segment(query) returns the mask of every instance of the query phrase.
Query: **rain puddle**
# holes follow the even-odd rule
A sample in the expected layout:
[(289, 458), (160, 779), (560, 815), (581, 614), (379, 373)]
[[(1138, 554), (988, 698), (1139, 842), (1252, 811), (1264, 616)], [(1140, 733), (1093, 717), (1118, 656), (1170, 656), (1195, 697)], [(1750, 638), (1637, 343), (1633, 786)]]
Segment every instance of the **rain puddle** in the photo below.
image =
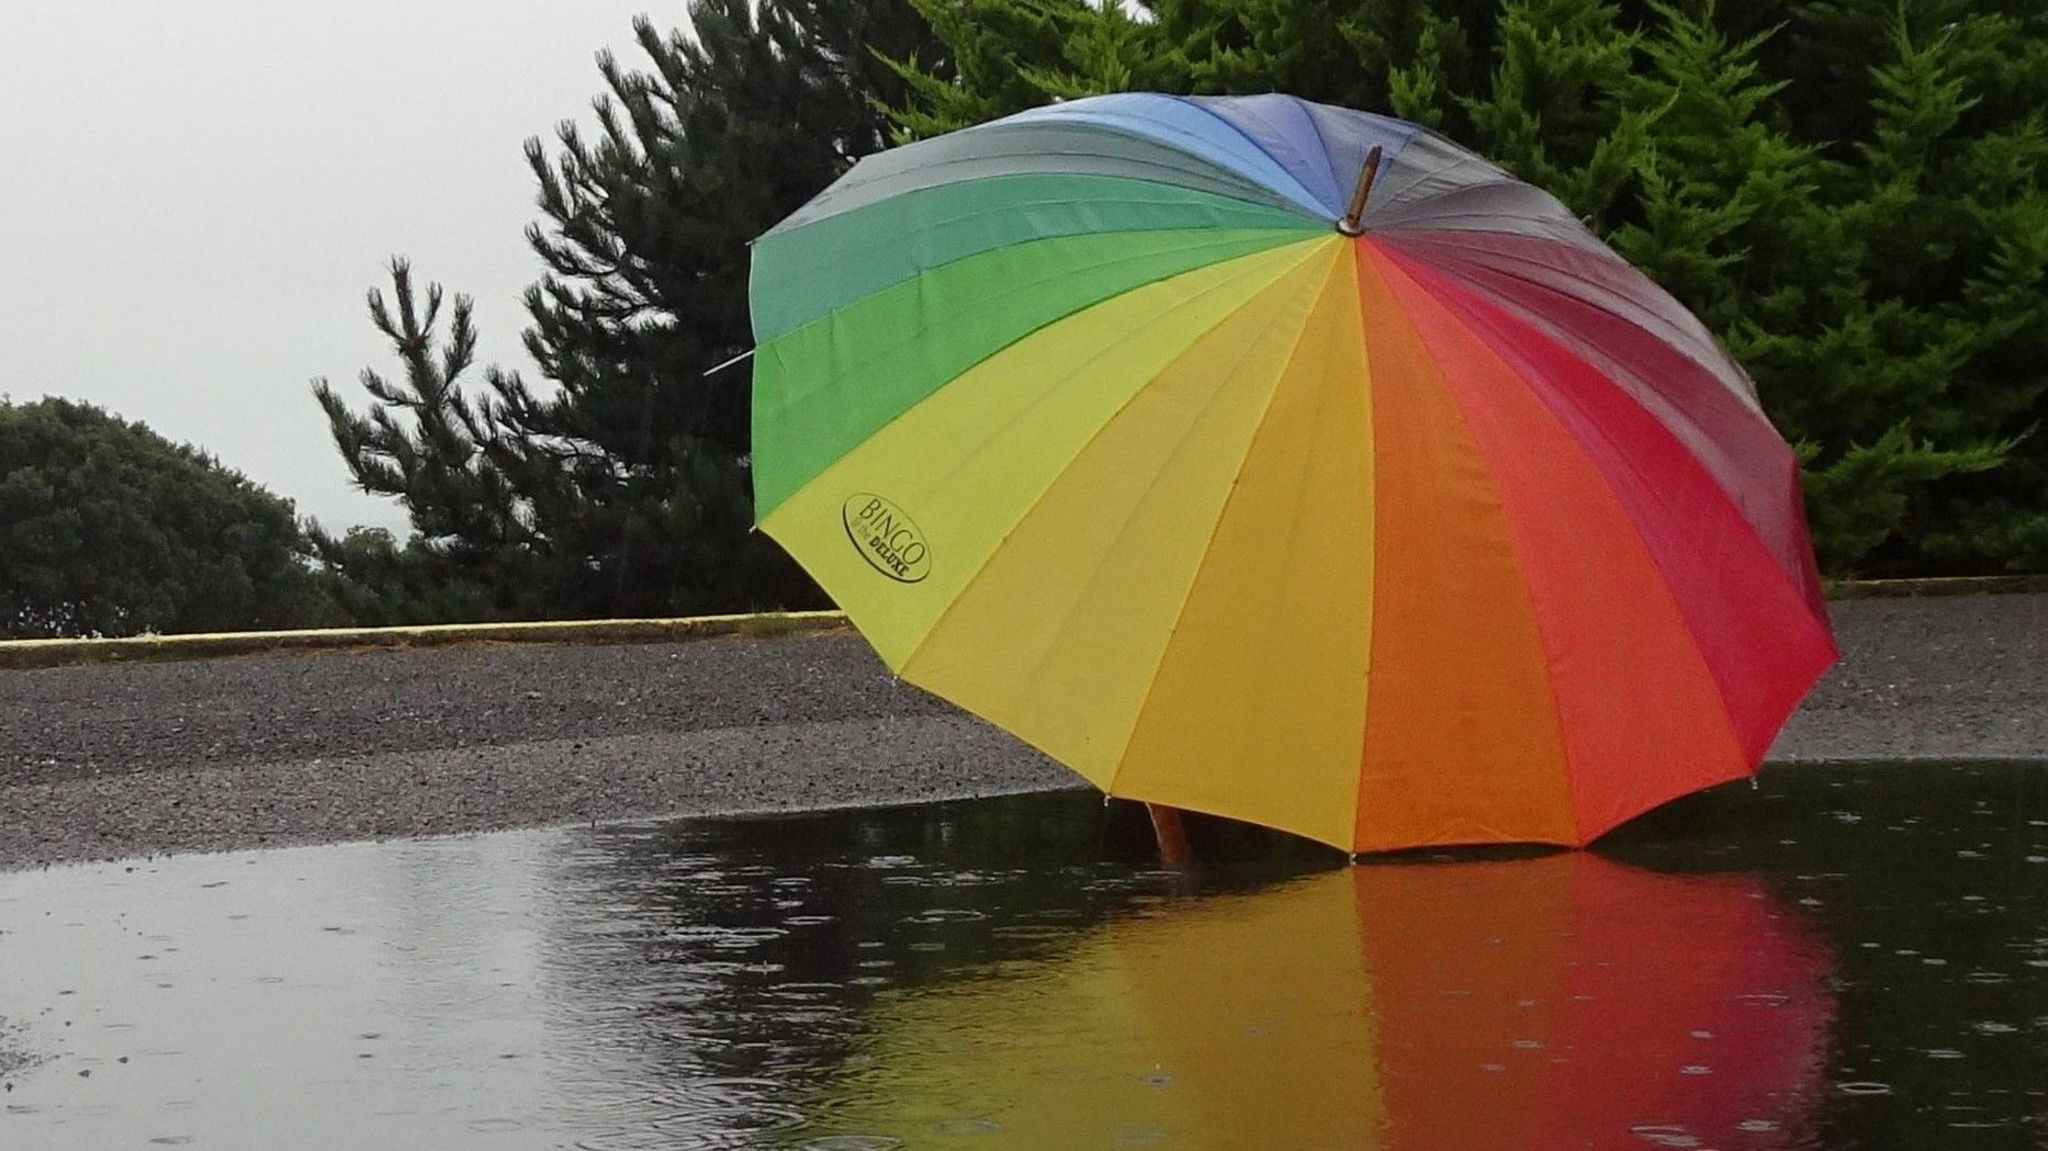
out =
[(1149, 865), (1143, 814), (1078, 793), (775, 820), (689, 821), (203, 857), (0, 875), (0, 1146), (11, 1148), (891, 1148), (895, 1147), (2036, 1148), (2048, 1140), (2048, 767), (1789, 768), (1655, 812), (1590, 853), (1415, 856), (1344, 869), (1318, 850), (1246, 830), (1196, 827), (1200, 870), (1183, 876)]

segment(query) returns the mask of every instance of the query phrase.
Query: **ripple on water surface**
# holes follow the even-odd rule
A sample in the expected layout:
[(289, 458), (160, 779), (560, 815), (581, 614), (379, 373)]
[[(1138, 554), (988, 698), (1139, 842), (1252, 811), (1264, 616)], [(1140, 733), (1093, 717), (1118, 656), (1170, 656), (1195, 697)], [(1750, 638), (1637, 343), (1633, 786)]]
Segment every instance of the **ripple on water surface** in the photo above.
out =
[(1119, 1146), (1910, 1148), (2036, 1147), (2048, 1140), (2048, 791), (2048, 769), (1967, 764), (1951, 768), (1787, 769), (1655, 812), (1588, 854), (1430, 854), (1339, 869), (1321, 852), (1242, 831), (1196, 827), (1203, 866), (1192, 875), (1160, 871), (1145, 857), (1144, 818), (1075, 794), (790, 819), (682, 822), (192, 858), (0, 875), (0, 1145), (30, 1147), (838, 1148)]

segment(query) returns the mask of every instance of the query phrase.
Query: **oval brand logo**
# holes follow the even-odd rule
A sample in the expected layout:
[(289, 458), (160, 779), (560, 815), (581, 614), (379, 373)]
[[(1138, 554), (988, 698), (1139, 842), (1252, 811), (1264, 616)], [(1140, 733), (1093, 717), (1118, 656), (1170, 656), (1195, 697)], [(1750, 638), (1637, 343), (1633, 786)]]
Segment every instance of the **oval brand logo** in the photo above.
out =
[(912, 584), (922, 581), (930, 574), (930, 551), (922, 533), (902, 510), (883, 497), (867, 493), (857, 493), (846, 500), (842, 510), (843, 521), (848, 538), (866, 561), (880, 573), (898, 582)]

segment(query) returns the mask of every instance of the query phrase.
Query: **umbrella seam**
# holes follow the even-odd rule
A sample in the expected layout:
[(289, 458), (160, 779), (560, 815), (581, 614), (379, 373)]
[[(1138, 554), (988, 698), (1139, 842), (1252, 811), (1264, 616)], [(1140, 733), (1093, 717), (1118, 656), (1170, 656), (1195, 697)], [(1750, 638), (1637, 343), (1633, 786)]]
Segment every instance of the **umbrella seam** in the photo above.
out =
[[(1259, 433), (1263, 431), (1272, 408), (1300, 352), (1308, 330), (1308, 321), (1314, 318), (1316, 308), (1335, 280), (1338, 266), (1343, 260), (1342, 247), (1311, 302), (1309, 313), (1283, 366), (1243, 456), (1212, 530), (1210, 540), (1204, 550), (1204, 559), (1217, 536), (1235, 498), (1238, 483), (1253, 452), (1259, 445)], [(1306, 502), (1307, 480), (1314, 449), (1312, 443), (1309, 451), (1301, 454), (1302, 468), (1293, 492), (1293, 507), (1289, 522), (1286, 551), (1282, 568), (1283, 573), (1292, 569), (1299, 550), (1300, 536), (1299, 530)], [(1184, 616), (1195, 585), (1199, 581), (1201, 565), (1198, 561), (1196, 579), (1191, 581), (1180, 611), (1176, 616), (1175, 628), (1171, 629), (1158, 666), (1163, 668), (1166, 653), (1171, 649), (1173, 634), (1177, 630), (1179, 619)], [(1314, 423), (1319, 426), (1328, 407), (1330, 387), (1326, 383), (1317, 393), (1314, 409)], [(1277, 595), (1268, 601), (1266, 619), (1262, 632), (1270, 635), (1279, 610), (1279, 601)], [(1355, 842), (1358, 795), (1355, 789), (1347, 820), (1352, 827)], [(1365, 705), (1361, 704), (1359, 711), (1360, 737), (1362, 746), (1365, 719)], [(1126, 751), (1130, 740), (1135, 737), (1137, 722), (1134, 718), (1131, 736), (1126, 739)], [(1353, 772), (1354, 782), (1362, 785), (1362, 772)], [(1370, 673), (1370, 648), (1368, 646), (1366, 676)], [(1366, 642), (1370, 643), (1371, 625), (1368, 621)], [(1363, 354), (1363, 340), (1359, 343)], [(1371, 506), (1368, 499), (1369, 515)]]
[[(1194, 573), (1183, 592), (1165, 641), (1161, 646), (1151, 674), (1154, 682), (1181, 628), (1195, 584), (1218, 535), (1242, 476), (1241, 458), (1194, 565)], [(1315, 301), (1327, 290), (1343, 255), (1341, 243), (1311, 300), (1309, 311), (1294, 335), (1293, 343), (1253, 426), (1253, 433), (1246, 446), (1247, 456), (1270, 412), (1273, 400), (1299, 354), (1309, 319), (1313, 316)], [(1145, 702), (1141, 701), (1114, 759), (1115, 765), (1104, 788), (1105, 794), (1114, 794), (1114, 787), (1124, 768), (1124, 759), (1146, 712)]]
[[(1501, 179), (1459, 185), (1426, 197), (1403, 201), (1390, 201), (1389, 218), (1382, 221), (1382, 230), (1429, 230), (1421, 227), (1402, 228), (1402, 224), (1431, 219), (1488, 218), (1523, 219), (1543, 219), (1533, 215), (1516, 216), (1510, 213), (1470, 211), (1438, 213), (1434, 216), (1424, 215), (1425, 208), (1466, 194), (1500, 188), (1517, 189), (1532, 193), (1555, 209), (1553, 223), (1587, 241), (1573, 246), (1588, 251), (1611, 252), (1595, 233), (1576, 217), (1553, 195), (1525, 181), (1515, 179), (1503, 173)], [(1436, 229), (1450, 232), (1456, 229)]]
[[(1298, 227), (1279, 222), (1114, 229), (1051, 233), (971, 251), (947, 260), (917, 267), (912, 275), (875, 286), (862, 294), (766, 336), (757, 334), (757, 343), (766, 343), (820, 321), (840, 309), (910, 281), (923, 274), (937, 271), (961, 262), (1024, 243), (1067, 238), (1209, 230), (1299, 232), (1307, 236), (1322, 231), (1306, 220)], [(1163, 181), (1128, 177), (1102, 177), (1162, 188), (1174, 188), (1203, 195), (1211, 195), (1228, 202), (1277, 213), (1284, 211), (1269, 204), (1229, 197), (1203, 189), (1193, 189)], [(944, 222), (949, 225), (1014, 211), (1019, 208), (1077, 203), (1073, 200), (1040, 199), (1007, 206), (993, 207), (951, 218)], [(957, 188), (970, 184), (1006, 179), (1039, 177), (1050, 173), (1008, 173), (903, 193), (894, 198), (918, 195), (941, 188)], [(884, 200), (807, 224), (784, 235), (795, 237), (815, 224), (844, 219), (885, 204)], [(1131, 198), (1088, 202), (1144, 208), (1159, 205), (1177, 205), (1174, 201)]]
[[(1332, 209), (1336, 207), (1325, 202), (1292, 173), (1287, 171), (1286, 165), (1242, 128), (1213, 110), (1182, 95), (1170, 94), (1168, 98), (1209, 117), (1233, 132), (1270, 161), (1300, 190), (1326, 209)], [(1319, 144), (1322, 148), (1327, 168), (1329, 152), (1318, 127), (1316, 131)], [(1315, 127), (1313, 117), (1309, 117), (1311, 126)]]
[[(1077, 268), (1056, 268), (1033, 279), (1010, 283), (1000, 292), (978, 294), (981, 301), (1010, 299), (1020, 292), (1083, 272), (1094, 272), (1168, 255), (1198, 251), (1205, 247), (1228, 247), (1242, 243), (1254, 235), (1269, 232), (1282, 238), (1239, 255), (1252, 255), (1308, 240), (1293, 230), (1276, 228), (1230, 229), (1243, 234), (1237, 239), (1196, 241), (1180, 246), (1119, 255)], [(1049, 244), (1064, 240), (1082, 240), (1105, 236), (1156, 236), (1183, 233), (1194, 235), (1218, 230), (1197, 227), (1157, 229), (1047, 237), (1004, 246), (920, 271), (920, 275), (888, 286), (881, 291), (891, 291), (974, 258), (1035, 244)], [(1112, 295), (1051, 318), (1000, 345), (961, 369), (965, 372), (1027, 336), (1105, 300), (1221, 261), (1214, 260), (1132, 285)], [(857, 362), (864, 368), (926, 338), (936, 325), (923, 316), (909, 334)], [(882, 293), (876, 292), (822, 315), (761, 345), (771, 349), (781, 340), (833, 319), (845, 310)], [(848, 373), (841, 372), (801, 393), (807, 397), (834, 385)]]
[(1416, 202), (1407, 198), (1409, 193), (1424, 182), (1475, 165), (1500, 174), (1504, 181), (1483, 181), (1482, 184), (1505, 182), (1521, 183), (1496, 165), (1445, 136), (1423, 125), (1414, 124), (1415, 131), (1405, 138), (1396, 152), (1390, 154), (1390, 159), (1404, 153), (1417, 136), (1422, 136), (1437, 142), (1453, 153), (1453, 162), (1424, 172), (1414, 165), (1408, 167), (1418, 173), (1411, 182), (1393, 188), (1383, 202), (1394, 208)]
[[(907, 169), (901, 176), (961, 165), (982, 164), (997, 160), (1079, 159), (1110, 160), (1136, 167), (1205, 179), (1226, 187), (1237, 187), (1262, 194), (1257, 197), (1229, 195), (1220, 191), (1174, 180), (1110, 172), (1076, 173), (1045, 167), (990, 173), (899, 190), (831, 212), (819, 214), (784, 228), (781, 224), (758, 237), (753, 243), (795, 235), (810, 227), (878, 206), (898, 197), (1007, 177), (1057, 175), (1092, 175), (1139, 180), (1214, 194), (1228, 199), (1286, 212), (1320, 225), (1321, 220), (1255, 182), (1217, 168), (1217, 176), (1194, 172), (1157, 160), (1137, 158), (1102, 152), (1049, 149), (937, 160), (919, 169)], [(848, 189), (842, 197), (897, 177), (898, 173), (892, 173)]]
[[(1431, 131), (1423, 125), (1395, 117), (1306, 100), (1296, 96), (1288, 96), (1307, 121), (1315, 134), (1333, 183), (1342, 195), (1342, 189), (1357, 180), (1357, 174), (1347, 177), (1335, 169), (1332, 152), (1320, 121), (1311, 110), (1311, 106), (1330, 109), (1335, 112), (1395, 125), (1409, 130), (1383, 152), (1381, 171), (1391, 174), (1416, 135), (1427, 135), (1445, 144), (1458, 155), (1453, 164), (1423, 174), (1423, 178), (1460, 167), (1473, 161), (1492, 167), (1468, 150)], [(1397, 205), (1404, 202), (1401, 198), (1409, 188), (1403, 187), (1383, 202)]]
[[(1051, 123), (1066, 127), (1092, 129), (1161, 146), (1239, 176), (1254, 185), (1283, 196), (1299, 210), (1325, 211), (1326, 205), (1278, 160), (1237, 127), (1214, 113), (1177, 94), (1146, 92), (1105, 94), (1108, 95), (1157, 96), (1194, 110), (1215, 120), (1249, 144), (1258, 155), (1264, 158), (1304, 196), (1306, 203), (1257, 178), (1214, 163), (1165, 137), (1150, 136), (1121, 126), (1104, 114), (1104, 119), (1093, 122), (1083, 121), (1048, 114), (1046, 110), (1060, 108), (1060, 104), (1040, 105), (1021, 114), (1041, 113), (1025, 124)], [(1114, 113), (1120, 118), (1137, 120), (1145, 118), (1134, 113)], [(1189, 131), (1177, 133), (1201, 139), (1197, 134)], [(1163, 127), (1172, 127), (1158, 120)]]
[[(1573, 358), (1594, 366), (1586, 357), (1572, 351), (1555, 324), (1530, 314), (1527, 309), (1504, 298), (1481, 283), (1453, 270), (1436, 266), (1413, 253), (1407, 257), (1416, 260), (1440, 274), (1452, 277), (1496, 303), (1504, 310), (1521, 319), (1537, 332), (1566, 350)], [(1738, 517), (1761, 547), (1776, 560), (1777, 552), (1745, 512), (1743, 501), (1725, 487), (1719, 477), (1702, 465), (1714, 487), (1737, 512)], [(1630, 403), (1641, 409), (1652, 419), (1669, 431), (1669, 425), (1641, 400), (1615, 381), (1608, 371), (1599, 371), (1600, 376)], [(1808, 598), (1806, 590), (1796, 584), (1780, 563), (1773, 562), (1771, 566), (1800, 600), (1805, 603)], [(1578, 299), (1535, 281), (1503, 272), (1511, 278), (1557, 296), (1573, 300)], [(1587, 304), (1596, 310), (1629, 324), (1653, 339), (1657, 339), (1656, 334), (1597, 305)], [(1688, 418), (1687, 426), (1705, 440), (1719, 449), (1720, 445)], [(1759, 417), (1772, 438), (1782, 445), (1782, 436), (1767, 418)], [(1675, 415), (1686, 416), (1679, 404), (1672, 400), (1670, 405)], [(1688, 447), (1687, 452), (1697, 460), (1698, 454)], [(1614, 357), (1602, 353), (1601, 358), (1612, 361)]]
[(1296, 97), (1295, 101), (1310, 125), (1317, 139), (1327, 170), (1341, 197), (1346, 184), (1344, 176), (1336, 171), (1334, 157), (1327, 138), (1320, 122), (1307, 106), (1307, 102)]
[[(1083, 311), (1142, 288), (1167, 281), (1192, 271), (1237, 259), (1276, 251), (1291, 245), (1305, 245), (1312, 242), (1313, 237), (1279, 239), (1238, 255), (1162, 274), (1154, 278), (1129, 285), (1115, 293), (1052, 317), (987, 350), (985, 354), (967, 364), (862, 436), (856, 443), (865, 441), (897, 422), (960, 376), (993, 358), (1014, 345)], [(828, 462), (781, 495), (765, 515), (758, 505), (761, 473), (758, 468), (754, 472), (754, 491), (757, 504), (755, 513), (757, 522), (764, 522), (772, 513), (813, 483), (831, 466)], [(921, 323), (911, 334), (861, 362), (862, 366), (884, 359), (918, 342), (928, 330), (929, 324)], [(781, 351), (777, 344), (790, 333), (756, 347), (758, 365), (764, 352), (767, 359), (778, 364), (782, 363)], [(840, 386), (843, 372), (793, 398), (801, 403), (829, 387)], [(1092, 271), (1163, 254), (1163, 251), (1123, 257), (1089, 266)], [(1071, 273), (1072, 269), (1029, 282), (1025, 287), (1034, 286)], [(1298, 233), (1276, 229), (1252, 229), (1248, 232), (1271, 231), (1286, 237), (1299, 237)], [(758, 398), (759, 371), (757, 367), (756, 377), (755, 426), (759, 425)], [(786, 397), (779, 406), (784, 413), (795, 406), (790, 397)], [(1013, 285), (1011, 289), (998, 295), (1005, 297), (1013, 295), (1020, 287)], [(811, 323), (821, 323), (836, 315), (836, 310)], [(1203, 246), (1197, 243), (1174, 251), (1191, 251)], [(1164, 231), (1199, 232), (1203, 229), (1169, 229)], [(1209, 246), (1228, 246), (1227, 243), (1216, 242)], [(1118, 235), (1139, 235), (1135, 232)], [(1075, 237), (1054, 237), (1055, 240)], [(916, 282), (908, 279), (903, 284)]]
[[(1115, 161), (1213, 179), (1223, 184), (1239, 186), (1259, 194), (1262, 198), (1246, 202), (1261, 203), (1323, 223), (1309, 206), (1321, 207), (1312, 194), (1308, 195), (1311, 204), (1304, 204), (1260, 182), (1175, 145), (1104, 125), (1068, 121), (1009, 123), (999, 121), (920, 141), (873, 155), (896, 157), (915, 147), (978, 131), (986, 137), (1020, 130), (1054, 128), (1080, 133), (1145, 143), (1184, 158), (1207, 171), (1193, 171), (1156, 160), (1121, 155), (1111, 152), (1052, 150), (1000, 152), (990, 156), (960, 156), (938, 159), (882, 174), (857, 184), (845, 185), (845, 181), (859, 170), (859, 163), (804, 206), (765, 232), (762, 237), (792, 233), (815, 222), (870, 206), (863, 203), (840, 211), (816, 215), (789, 227), (789, 222), (814, 204), (827, 203), (837, 189), (844, 198), (855, 190), (901, 176), (959, 165), (1006, 159), (1024, 160), (1045, 157), (1081, 157)], [(890, 197), (884, 196), (869, 203), (878, 203)], [(1033, 174), (1046, 174), (1041, 168)], [(908, 193), (894, 191), (890, 196)]]
[[(1529, 585), (1498, 475), (1472, 433), (1470, 417), (1449, 384), (1446, 373), (1413, 318), (1397, 305), (1392, 317), (1401, 323), (1416, 346), (1427, 355), (1435, 389), (1457, 420), (1458, 428), (1486, 482), (1492, 506), (1498, 512), (1514, 578), (1511, 585), (1519, 592), (1544, 668), (1543, 682), (1559, 755), (1558, 772), (1575, 846), (1588, 842), (1580, 824), (1579, 797), (1571, 769), (1571, 759), (1549, 646), (1544, 641), (1544, 627)], [(1367, 273), (1365, 247), (1361, 245), (1357, 255), (1361, 277)], [(1371, 269), (1391, 296), (1392, 286), (1377, 265)], [(1426, 289), (1396, 263), (1394, 270), (1426, 293)], [(1375, 554), (1380, 541), (1375, 537)]]
[[(1313, 153), (1304, 152), (1302, 159), (1305, 165), (1313, 168), (1313, 159), (1322, 158), (1323, 165), (1319, 172), (1326, 177), (1332, 177), (1327, 157), (1327, 147), (1303, 101), (1297, 98), (1275, 93), (1274, 98), (1291, 111), (1310, 127), (1315, 149)], [(1332, 223), (1343, 214), (1345, 208), (1344, 195), (1334, 178), (1329, 178), (1329, 196), (1321, 201), (1327, 205)], [(1242, 107), (1243, 99), (1235, 97), (1210, 97), (1211, 104), (1226, 101)], [(1200, 103), (1202, 97), (1185, 97), (1191, 102), (1207, 109), (1209, 104)], [(1276, 135), (1286, 135), (1276, 126)], [(1286, 163), (1275, 156), (1275, 160), (1286, 167)], [(1275, 155), (1268, 150), (1268, 155)]]
[[(1065, 473), (1068, 467), (1062, 466), (1033, 497), (972, 572), (962, 582), (958, 590), (904, 658), (900, 666), (907, 673), (910, 666), (996, 556), (1006, 546), (1018, 527), (1028, 518)], [(1069, 458), (1067, 466), (1080, 457), (1153, 381), (1148, 380), (1117, 406)], [(1166, 368), (1178, 361), (1193, 345), (1202, 341), (1238, 313), (1234, 308), (1189, 341), (1188, 345), (1167, 362)], [(1270, 282), (1252, 295), (1263, 293), (1314, 257), (1319, 246), (1310, 246), (1301, 259), (1278, 271)], [(1224, 285), (1217, 285), (1203, 291), (1202, 295), (1221, 290)], [(1107, 352), (1106, 348), (1087, 362), (1091, 362)], [(1186, 300), (1174, 307), (1186, 306)]]
[[(1687, 640), (1714, 690), (1714, 697), (1719, 703), (1739, 761), (1746, 762), (1748, 757), (1742, 746), (1727, 698), (1712, 670), (1699, 637), (1670, 583), (1669, 577), (1651, 549), (1640, 525), (1627, 512), (1627, 507), (1614, 487), (1614, 482), (1599, 465), (1587, 456), (1583, 447), (1567, 428), (1564, 433), (1599, 478), (1622, 521), (1628, 525), (1630, 538), (1659, 577), (1655, 582), (1677, 616)], [(1448, 316), (1525, 388), (1529, 390), (1551, 420), (1562, 425), (1551, 404), (1530, 385), (1529, 381), (1500, 355), (1455, 301), (1445, 299), (1428, 285), (1410, 276), (1410, 280), (1446, 310)], [(1596, 421), (1587, 420), (1590, 429), (1605, 440), (1610, 438)], [(1657, 486), (1646, 482), (1643, 487), (1664, 506)], [(1576, 790), (1574, 790), (1574, 823), (1577, 830)], [(1753, 770), (1757, 764), (1747, 764)]]
[[(1560, 267), (1539, 264), (1535, 261), (1515, 254), (1472, 248), (1450, 237), (1462, 232), (1504, 236), (1544, 243), (1548, 238), (1494, 229), (1419, 228), (1387, 230), (1406, 232), (1423, 243), (1437, 243), (1456, 248), (1465, 248), (1478, 254), (1515, 263), (1546, 267), (1560, 272), (1566, 280), (1609, 295), (1617, 295), (1614, 289)], [(1711, 364), (1680, 343), (1664, 337), (1644, 324), (1589, 299), (1558, 291), (1555, 287), (1506, 268), (1488, 265), (1489, 269), (1518, 282), (1541, 288), (1577, 301), (1613, 317), (1678, 350), (1687, 358), (1718, 377)], [(1697, 344), (1703, 336), (1707, 345), (1747, 386), (1746, 390), (1729, 389), (1744, 402), (1744, 407), (1769, 422), (1762, 410), (1752, 378), (1702, 323), (1698, 332), (1684, 332), (1682, 325), (1657, 315), (1658, 320), (1681, 334), (1689, 344)], [(1603, 244), (1596, 250), (1574, 245), (1561, 245), (1596, 259), (1605, 258), (1618, 267), (1639, 276), (1650, 286), (1679, 306), (1683, 314), (1697, 323), (1698, 319), (1653, 279), (1622, 259)]]

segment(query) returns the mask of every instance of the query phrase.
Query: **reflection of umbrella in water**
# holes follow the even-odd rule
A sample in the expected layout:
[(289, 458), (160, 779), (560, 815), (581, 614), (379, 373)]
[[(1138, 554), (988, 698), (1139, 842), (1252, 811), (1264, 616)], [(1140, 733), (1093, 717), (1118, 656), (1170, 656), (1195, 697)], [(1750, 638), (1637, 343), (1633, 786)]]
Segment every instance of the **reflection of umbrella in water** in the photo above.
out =
[(1641, 871), (1589, 856), (1568, 855), (1518, 861), (1353, 867), (1250, 896), (1219, 896), (1099, 927), (1073, 952), (1029, 971), (886, 1001), (874, 1009), (872, 1063), (840, 1083), (817, 1117), (829, 1131), (892, 1136), (911, 1146), (1525, 1148), (1665, 1146), (1776, 1148), (1795, 1145), (1816, 1088), (1831, 1005), (1819, 983), (1829, 961), (1812, 933), (1745, 876), (1677, 877)]

